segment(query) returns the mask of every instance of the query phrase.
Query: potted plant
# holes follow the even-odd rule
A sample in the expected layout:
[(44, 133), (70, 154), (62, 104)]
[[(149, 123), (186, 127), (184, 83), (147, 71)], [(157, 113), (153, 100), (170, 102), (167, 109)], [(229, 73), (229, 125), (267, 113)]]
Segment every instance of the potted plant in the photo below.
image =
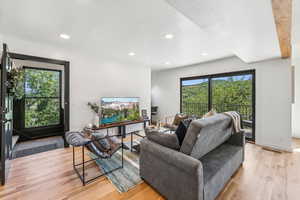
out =
[(96, 103), (87, 102), (89, 103), (87, 104), (90, 108), (95, 114), (94, 118), (93, 125), (98, 127), (100, 123), (100, 115), (99, 117), (100, 110), (100, 106)]
[(25, 93), (24, 90), (24, 69), (22, 68), (12, 68), (8, 73), (8, 93), (14, 98), (19, 100), (23, 98)]

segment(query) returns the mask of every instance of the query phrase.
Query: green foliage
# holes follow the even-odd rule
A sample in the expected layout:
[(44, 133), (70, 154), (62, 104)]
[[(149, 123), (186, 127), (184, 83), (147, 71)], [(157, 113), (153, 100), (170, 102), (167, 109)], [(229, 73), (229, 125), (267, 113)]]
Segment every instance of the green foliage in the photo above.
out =
[(60, 120), (59, 111), (59, 101), (56, 99), (45, 99), (43, 98), (39, 99), (35, 99), (29, 98), (31, 99), (26, 99), (25, 104), (25, 128), (46, 126), (59, 124)]
[(22, 68), (12, 68), (8, 73), (8, 79), (10, 83), (10, 87), (9, 92), (15, 99), (19, 99), (19, 100), (23, 98), (24, 96), (24, 69)]
[(34, 69), (27, 69), (26, 67), (25, 72), (25, 93), (26, 97), (59, 97), (60, 93), (59, 88), (60, 90), (59, 72), (57, 71), (53, 71)]
[[(222, 79), (212, 79), (212, 104), (213, 108), (220, 112), (233, 111), (231, 110), (238, 111), (243, 117), (243, 119), (251, 120), (252, 108), (251, 106), (252, 102), (252, 80), (244, 80), (242, 79), (236, 80), (228, 78), (226, 80)], [(182, 86), (182, 111), (185, 113), (200, 116), (208, 112), (208, 82), (204, 82), (199, 84), (187, 86)]]
[(55, 125), (60, 123), (60, 79), (59, 72), (57, 71), (44, 70), (27, 68), (25, 70), (25, 126), (26, 128), (46, 126), (51, 125)]

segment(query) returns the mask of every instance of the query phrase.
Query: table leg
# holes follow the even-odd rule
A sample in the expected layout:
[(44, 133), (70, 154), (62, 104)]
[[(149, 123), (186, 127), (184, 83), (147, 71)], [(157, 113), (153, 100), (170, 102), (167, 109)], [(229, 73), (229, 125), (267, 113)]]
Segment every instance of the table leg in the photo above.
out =
[(133, 132), (129, 133), (131, 134), (131, 148), (130, 149), (132, 153), (133, 143)]

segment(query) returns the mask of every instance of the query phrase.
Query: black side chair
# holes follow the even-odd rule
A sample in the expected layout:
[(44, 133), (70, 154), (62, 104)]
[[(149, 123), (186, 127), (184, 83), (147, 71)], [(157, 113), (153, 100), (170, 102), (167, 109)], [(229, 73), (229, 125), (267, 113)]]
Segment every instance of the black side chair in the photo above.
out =
[[(108, 151), (103, 151), (105, 150), (105, 146), (102, 141), (106, 140), (113, 137), (117, 137), (117, 135), (115, 135), (109, 136), (107, 133), (105, 137), (101, 137), (93, 136), (90, 138), (85, 137), (85, 134), (81, 132), (67, 132), (65, 135), (66, 140), (71, 146), (72, 144), (73, 152), (73, 167), (75, 171), (84, 185), (85, 185), (93, 181), (102, 176), (110, 173), (119, 169), (123, 168), (123, 161), (124, 163), (123, 154), (123, 137), (121, 137), (121, 142), (118, 144), (113, 145), (113, 148)], [(121, 149), (121, 165), (109, 171), (105, 171), (102, 173), (94, 177), (87, 180), (86, 181), (85, 170), (85, 164), (99, 159), (108, 159), (112, 157), (115, 152), (116, 154), (116, 152)], [(77, 164), (75, 162), (75, 147), (79, 147), (82, 148), (82, 162)], [(96, 158), (85, 161), (85, 148), (89, 150), (92, 154), (94, 154)], [(78, 168), (82, 168), (82, 173), (81, 175), (78, 169)]]

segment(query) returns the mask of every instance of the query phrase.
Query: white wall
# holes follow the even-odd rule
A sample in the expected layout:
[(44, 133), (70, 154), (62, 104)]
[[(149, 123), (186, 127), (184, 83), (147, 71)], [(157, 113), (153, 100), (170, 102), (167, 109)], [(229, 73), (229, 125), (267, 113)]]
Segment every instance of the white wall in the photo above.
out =
[(159, 117), (169, 116), (174, 114), (180, 112), (180, 78), (198, 75), (205, 75), (219, 73), (230, 72), (251, 69), (256, 69), (256, 143), (262, 145), (290, 151), (291, 149), (291, 71), (290, 60), (277, 59), (250, 64), (246, 64), (236, 57), (231, 58), (229, 58), (201, 64), (167, 70), (152, 72), (152, 105), (159, 106)]
[(65, 50), (44, 44), (40, 44), (15, 38), (4, 36), (2, 40), (8, 44), (10, 52), (18, 53), (57, 59), (61, 59), (70, 61), (70, 125), (71, 129), (79, 129), (92, 122), (93, 118), (93, 114), (87, 106), (87, 102), (100, 102), (101, 97), (117, 96), (124, 97), (140, 97), (140, 109), (147, 109), (150, 114), (151, 88), (151, 69), (144, 66), (138, 66), (127, 63), (120, 63), (106, 58), (102, 58), (100, 52), (98, 57), (93, 57), (84, 52)]
[(295, 137), (300, 138), (300, 1), (293, 1), (292, 22), (292, 63), (295, 67), (295, 101), (293, 105), (293, 113), (292, 117), (293, 121), (293, 127), (292, 125), (293, 135)]
[(295, 45), (293, 49), (293, 53), (292, 62), (293, 66), (295, 66), (295, 77), (294, 75), (295, 81), (294, 85), (295, 87), (295, 91), (294, 89), (295, 95), (295, 101), (292, 108), (292, 127), (293, 137), (300, 138), (300, 45), (299, 47)]

